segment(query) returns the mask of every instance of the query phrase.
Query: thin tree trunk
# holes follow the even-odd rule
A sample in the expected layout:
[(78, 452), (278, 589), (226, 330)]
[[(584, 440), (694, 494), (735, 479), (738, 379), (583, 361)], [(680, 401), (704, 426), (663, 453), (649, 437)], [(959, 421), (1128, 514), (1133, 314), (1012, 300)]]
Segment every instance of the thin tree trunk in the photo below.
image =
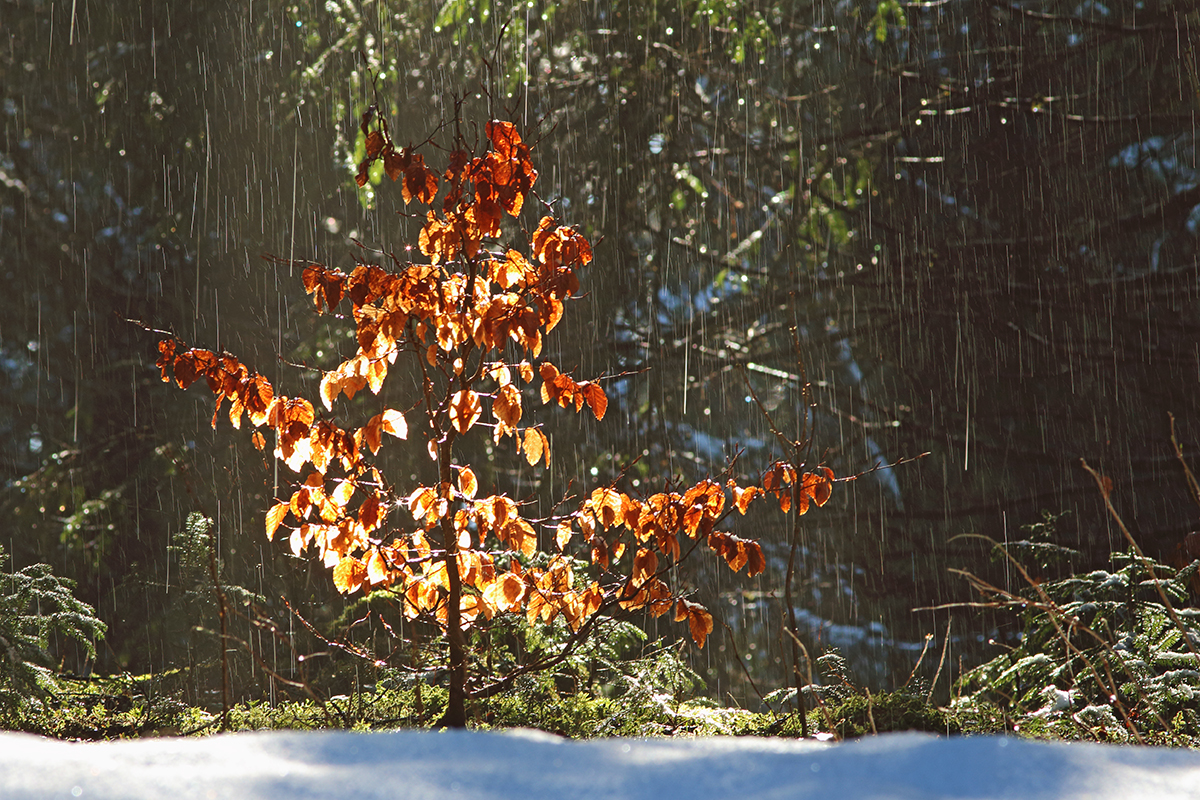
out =
[(785, 577), (784, 598), (792, 641), (792, 655), (793, 669), (796, 692), (796, 704), (801, 723), (801, 733), (803, 738), (808, 738), (807, 709), (804, 694), (804, 682), (800, 661), (801, 655), (798, 636), (798, 629), (792, 593), (792, 584), (794, 579), (796, 555), (799, 536), (799, 506), (801, 479), (797, 477), (793, 489), (792, 508), (793, 522), (791, 537), (789, 558)]
[[(450, 675), (448, 705), (440, 724), (452, 728), (466, 728), (465, 700), (466, 688), (466, 647), (461, 621), (462, 584), (457, 562), (458, 543), (452, 516), (448, 514), (441, 520), (442, 542), (448, 585), (446, 632), (449, 649), (449, 671)], [(440, 494), (450, 499), (452, 474), (450, 466), (453, 435), (448, 435), (443, 445), (439, 447)]]

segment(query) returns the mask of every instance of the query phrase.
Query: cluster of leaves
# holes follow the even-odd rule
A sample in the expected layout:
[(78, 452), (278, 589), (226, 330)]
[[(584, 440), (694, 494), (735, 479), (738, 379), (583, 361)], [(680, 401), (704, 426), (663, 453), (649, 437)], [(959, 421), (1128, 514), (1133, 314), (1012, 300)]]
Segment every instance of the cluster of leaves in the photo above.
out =
[[(362, 262), (350, 273), (311, 262), (303, 271), (303, 283), (318, 312), (333, 313), (348, 298), (356, 330), (357, 352), (324, 375), (319, 390), (326, 417), (307, 399), (278, 395), (268, 380), (229, 354), (187, 347), (173, 337), (159, 342), (161, 377), (184, 388), (203, 378), (217, 398), (213, 427), (226, 399), (234, 428), (249, 418), (256, 447), (267, 447), (262, 428), (274, 433), (274, 456), (299, 475), (289, 498), (280, 499), (266, 512), (266, 536), (273, 540), (284, 527), (295, 555), (314, 549), (342, 593), (387, 589), (403, 599), (404, 615), (435, 622), (453, 643), (456, 633), (506, 614), (523, 614), (529, 625), (561, 617), (578, 633), (604, 610), (644, 610), (687, 622), (694, 642), (702, 647), (714, 624), (708, 610), (671, 590), (662, 575), (698, 546), (706, 546), (733, 570), (758, 575), (767, 566), (759, 544), (717, 529), (732, 508), (744, 515), (752, 501), (772, 495), (783, 510), (824, 505), (832, 492), (833, 472), (825, 467), (802, 473), (792, 462), (775, 462), (755, 486), (706, 479), (689, 488), (636, 498), (610, 485), (596, 488), (571, 511), (542, 519), (524, 515), (520, 503), (504, 494), (483, 494), (471, 466), (456, 462), (455, 441), (474, 430), (488, 428), (495, 446), (510, 438), (529, 464), (550, 463), (549, 441), (540, 425), (523, 422), (530, 397), (603, 420), (609, 402), (599, 382), (575, 379), (541, 355), (545, 335), (557, 325), (579, 285), (576, 272), (592, 260), (591, 246), (581, 234), (544, 215), (528, 238), (528, 255), (511, 248), (488, 247), (500, 236), (503, 215), (518, 216), (537, 178), (528, 147), (512, 123), (492, 121), (486, 125), (487, 148), (475, 156), (459, 141), (440, 180), (417, 154), (394, 148), (383, 125), (367, 136), (371, 143), (359, 174), (381, 159), (392, 179), (402, 180), (405, 202), (430, 206), (419, 236), (420, 264), (391, 255), (391, 270)], [(359, 427), (341, 427), (332, 414), (340, 396), (351, 399), (365, 387), (377, 395), (401, 353), (421, 372), (420, 393), (407, 408), (382, 408)], [(405, 440), (416, 429), (440, 480), (401, 491), (391, 485), (373, 461), (388, 436)], [(404, 508), (412, 524), (399, 524), (390, 514)], [(591, 562), (591, 581), (576, 575), (578, 567)]]
[(1112, 554), (1115, 570), (1099, 570), (1035, 584), (1023, 594), (1020, 640), (1014, 648), (963, 675), (957, 707), (964, 709), (994, 706), (1007, 716), (1014, 727), (1035, 730), (1046, 728), (1061, 735), (1123, 740), (1172, 733), (1200, 732), (1200, 632), (1196, 625), (1200, 609), (1180, 607), (1189, 603), (1190, 582), (1200, 568), (1200, 560), (1179, 570), (1131, 552)]
[(2, 573), (10, 557), (0, 548), (0, 711), (7, 715), (23, 711), (28, 704), (41, 702), (60, 691), (51, 651), (51, 637), (60, 636), (76, 640), (85, 648), (89, 658), (95, 658), (95, 641), (103, 637), (107, 629), (105, 624), (95, 617), (94, 608), (73, 597), (74, 582), (54, 575), (49, 565), (39, 563), (8, 573)]

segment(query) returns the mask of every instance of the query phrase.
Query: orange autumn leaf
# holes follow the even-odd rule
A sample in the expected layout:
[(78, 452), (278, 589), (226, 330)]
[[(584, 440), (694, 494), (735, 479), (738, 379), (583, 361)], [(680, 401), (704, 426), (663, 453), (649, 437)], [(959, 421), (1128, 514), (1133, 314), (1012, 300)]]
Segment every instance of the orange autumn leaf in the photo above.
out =
[(699, 648), (703, 648), (708, 635), (712, 632), (714, 624), (711, 614), (700, 605), (681, 598), (676, 605), (675, 622), (687, 620), (692, 638)]
[(585, 383), (579, 387), (588, 405), (592, 410), (597, 421), (602, 421), (606, 412), (608, 402), (605, 394), (601, 387), (594, 383)]
[(404, 179), (401, 186), (403, 199), (407, 205), (412, 199), (416, 199), (425, 204), (431, 203), (438, 190), (438, 180), (436, 174), (425, 166), (423, 156), (418, 153), (412, 155), (409, 163), (404, 171)]
[(762, 490), (755, 486), (751, 486), (743, 488), (733, 484), (732, 489), (734, 500), (734, 505), (741, 515), (745, 516), (750, 503), (760, 494)]
[(493, 413), (497, 420), (510, 428), (515, 428), (522, 416), (522, 410), (520, 392), (514, 384), (508, 383), (499, 388), (492, 407)]
[(461, 434), (467, 433), (479, 418), (482, 408), (477, 394), (471, 390), (460, 390), (451, 396), (449, 406), (450, 420), (455, 429)]
[(483, 598), (486, 604), (498, 612), (505, 612), (518, 608), (525, 594), (526, 586), (523, 580), (515, 574), (508, 572), (498, 577), (483, 590)]
[(610, 551), (603, 537), (594, 533), (590, 538), (590, 555), (592, 563), (602, 568), (607, 569), (610, 563)]
[(430, 487), (421, 487), (414, 491), (406, 500), (414, 520), (420, 522), (428, 517), (435, 507), (437, 499), (436, 492)]
[(333, 571), (333, 581), (336, 589), (343, 594), (349, 594), (358, 590), (368, 575), (367, 567), (355, 557), (347, 556), (338, 561)]
[(640, 585), (649, 581), (656, 571), (658, 566), (658, 559), (654, 551), (640, 548), (635, 556), (631, 576), (632, 581), (636, 585)]
[(828, 467), (819, 467), (820, 474), (823, 479), (818, 484), (814, 493), (814, 499), (818, 507), (824, 506), (832, 494), (832, 485), (835, 478), (833, 470)]
[(764, 572), (766, 568), (766, 561), (760, 545), (756, 542), (749, 542), (747, 545), (747, 562), (748, 566), (747, 575), (752, 578)]
[(386, 150), (383, 155), (384, 169), (386, 173), (392, 181), (396, 181), (404, 171), (406, 167), (405, 155), (408, 153), (406, 148), (399, 152), (392, 149)]
[(381, 415), (382, 430), (392, 436), (403, 440), (407, 438), (408, 430), (407, 421), (400, 411), (393, 409), (386, 409)]
[(462, 467), (459, 472), (458, 480), (459, 484), (459, 488), (463, 495), (470, 499), (475, 497), (478, 489), (478, 483), (474, 472), (468, 467)]
[(520, 552), (527, 557), (531, 557), (537, 552), (537, 536), (532, 526), (525, 520), (518, 517), (504, 526), (500, 533), (500, 538), (507, 543), (509, 547)]
[(367, 159), (374, 159), (382, 152), (385, 142), (383, 135), (379, 130), (369, 132), (365, 141)]
[(391, 572), (385, 560), (380, 553), (378, 549), (373, 549), (367, 557), (366, 568), (366, 579), (369, 584), (373, 586), (388, 582), (391, 576)]
[(546, 464), (549, 467), (549, 448), (547, 439), (538, 428), (526, 428), (523, 439), (523, 449), (528, 463), (533, 467), (544, 455)]
[(556, 529), (556, 543), (560, 551), (565, 549), (571, 538), (573, 533), (572, 528), (569, 522), (564, 521), (559, 523)]
[(291, 508), (289, 502), (278, 502), (267, 512), (266, 519), (266, 536), (268, 541), (272, 541), (282, 521)]
[(364, 531), (369, 532), (374, 530), (382, 524), (386, 508), (377, 494), (369, 494), (360, 505), (358, 512), (358, 520)]

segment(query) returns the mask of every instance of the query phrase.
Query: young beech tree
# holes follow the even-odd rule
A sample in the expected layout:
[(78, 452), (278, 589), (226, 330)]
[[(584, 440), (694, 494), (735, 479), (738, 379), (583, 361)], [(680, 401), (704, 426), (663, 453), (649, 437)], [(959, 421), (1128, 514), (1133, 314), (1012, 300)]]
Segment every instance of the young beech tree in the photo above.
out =
[[(502, 215), (518, 216), (538, 179), (527, 145), (511, 122), (488, 121), (478, 156), (458, 134), (441, 177), (412, 148), (396, 148), (382, 119), (365, 114), (362, 123), (367, 149), (357, 177), (361, 186), (375, 161), (401, 186), (405, 203), (428, 207), (419, 237), (420, 263), (391, 256), (391, 270), (361, 262), (350, 274), (311, 262), (301, 276), (318, 312), (332, 312), (348, 299), (356, 328), (358, 351), (320, 381), (322, 415), (310, 400), (277, 395), (269, 381), (228, 354), (189, 348), (174, 338), (159, 342), (161, 377), (185, 388), (203, 377), (217, 398), (213, 427), (225, 400), (235, 429), (248, 418), (256, 447), (266, 448), (265, 427), (274, 433), (274, 455), (297, 475), (292, 493), (267, 509), (265, 533), (272, 540), (285, 531), (293, 553), (316, 551), (341, 593), (385, 589), (400, 598), (406, 616), (435, 622), (448, 642), (450, 697), (445, 725), (464, 726), (466, 697), (491, 695), (521, 673), (554, 665), (588, 634), (602, 616), (642, 609), (657, 617), (672, 611), (701, 648), (714, 625), (709, 611), (672, 590), (663, 575), (699, 546), (753, 577), (766, 569), (760, 545), (715, 528), (733, 507), (743, 515), (752, 501), (772, 494), (784, 511), (823, 505), (830, 496), (834, 474), (825, 467), (802, 473), (789, 461), (773, 463), (756, 486), (707, 479), (683, 490), (633, 497), (613, 485), (600, 486), (567, 512), (536, 519), (506, 494), (482, 495), (474, 470), (457, 460), (456, 441), (468, 435), (489, 435), (497, 446), (508, 440), (531, 465), (550, 462), (549, 442), (540, 425), (523, 424), (525, 407), (535, 399), (603, 419), (609, 401), (598, 382), (575, 379), (541, 356), (544, 341), (579, 288), (576, 273), (593, 259), (585, 237), (544, 215), (523, 250), (499, 247)], [(532, 626), (563, 616), (573, 635), (558, 658), (522, 665), (499, 679), (470, 674), (469, 633), (509, 614), (522, 616)], [(341, 395), (351, 398), (365, 387), (378, 394), (398, 358), (411, 359), (423, 377), (404, 408), (382, 408), (358, 427), (333, 414)], [(421, 438), (438, 474), (432, 485), (396, 487), (372, 462), (387, 440)]]

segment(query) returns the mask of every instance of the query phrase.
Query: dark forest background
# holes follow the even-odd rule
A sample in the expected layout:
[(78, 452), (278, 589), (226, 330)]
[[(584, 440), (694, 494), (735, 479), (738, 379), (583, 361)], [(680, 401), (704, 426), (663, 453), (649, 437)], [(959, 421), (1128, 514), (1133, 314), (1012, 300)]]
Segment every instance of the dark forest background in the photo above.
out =
[[(1200, 453), (1200, 9), (1185, 0), (933, 0), (574, 2), (188, 2), (3, 0), (0, 4), (0, 471), (1, 543), (19, 567), (43, 560), (68, 577), (111, 629), (93, 668), (102, 673), (194, 667), (192, 690), (211, 689), (212, 641), (198, 633), (197, 574), (176, 545), (190, 511), (211, 517), (225, 582), (251, 591), (287, 627), (284, 597), (314, 623), (330, 627), (344, 608), (323, 570), (264, 540), (261, 518), (283, 476), (236, 431), (210, 428), (211, 396), (163, 385), (154, 366), (156, 337), (126, 319), (232, 352), (288, 391), (314, 396), (319, 374), (289, 364), (330, 365), (353, 347), (347, 327), (313, 315), (296, 270), (262, 255), (346, 265), (416, 239), (391, 182), (355, 186), (360, 114), (379, 96), (398, 144), (423, 142), (465, 96), (469, 118), (512, 117), (534, 141), (541, 197), (598, 243), (577, 306), (547, 343), (550, 357), (582, 374), (638, 372), (612, 386), (605, 425), (554, 416), (554, 467), (533, 472), (511, 453), (481, 453), (482, 479), (552, 503), (572, 479), (609, 481), (640, 456), (627, 478), (636, 489), (718, 472), (732, 455), (752, 475), (780, 454), (747, 385), (785, 429), (804, 426), (803, 375), (814, 388), (816, 446), (841, 477), (926, 452), (928, 457), (839, 485), (829, 505), (805, 518), (796, 607), (811, 651), (839, 646), (862, 681), (887, 688), (907, 677), (928, 633), (950, 637), (953, 671), (986, 657), (1005, 620), (912, 609), (971, 597), (950, 566), (1012, 581), (973, 532), (1004, 541), (1054, 513), (1056, 542), (1080, 550), (1075, 568), (1101, 567), (1122, 543), (1080, 458), (1112, 478), (1116, 505), (1145, 550), (1167, 560), (1200, 525), (1170, 438), (1172, 413), (1186, 458)], [(780, 616), (787, 529), (777, 516), (740, 520), (738, 534), (761, 538), (771, 566), (758, 580), (737, 579), (697, 562), (686, 576), (725, 623), (760, 686), (785, 682)], [(717, 697), (750, 698), (721, 624), (694, 664)], [(243, 622), (247, 643), (284, 674), (298, 668), (291, 653)], [(267, 687), (242, 648), (235, 660), (237, 692), (255, 696)], [(422, 454), (397, 454), (390, 466), (399, 485)], [(648, 620), (653, 634), (678, 638), (686, 632)]]

